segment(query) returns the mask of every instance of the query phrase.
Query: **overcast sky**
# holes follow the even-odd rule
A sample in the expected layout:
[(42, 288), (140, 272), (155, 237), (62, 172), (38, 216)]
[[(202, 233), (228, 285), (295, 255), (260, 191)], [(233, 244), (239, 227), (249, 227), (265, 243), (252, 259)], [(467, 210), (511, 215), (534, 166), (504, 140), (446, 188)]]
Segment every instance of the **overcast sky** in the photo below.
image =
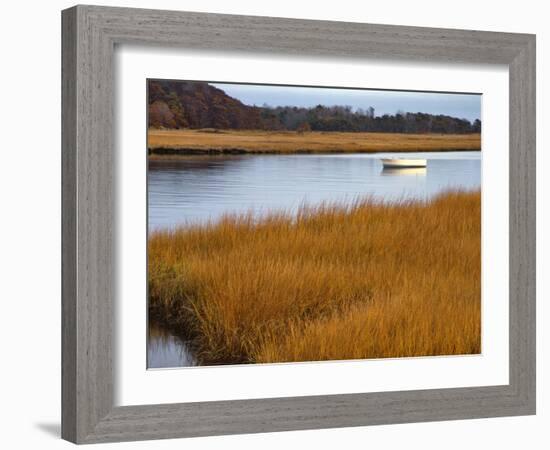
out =
[(475, 94), (448, 94), (421, 92), (369, 90), (361, 89), (339, 89), (321, 88), (232, 84), (211, 84), (221, 89), (229, 95), (248, 105), (293, 106), (313, 107), (319, 104), (326, 106), (339, 105), (348, 105), (354, 108), (361, 108), (365, 109), (371, 106), (375, 109), (375, 115), (394, 114), (399, 110), (406, 112), (420, 112), (434, 114), (443, 114), (472, 121), (481, 117), (481, 95)]

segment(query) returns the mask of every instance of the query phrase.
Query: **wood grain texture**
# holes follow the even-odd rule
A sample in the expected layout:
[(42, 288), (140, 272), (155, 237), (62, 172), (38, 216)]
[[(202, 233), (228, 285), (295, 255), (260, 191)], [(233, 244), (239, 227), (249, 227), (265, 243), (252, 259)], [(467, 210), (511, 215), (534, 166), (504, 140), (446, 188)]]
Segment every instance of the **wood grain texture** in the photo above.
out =
[(510, 181), (509, 190), (510, 202), (509, 239), (510, 251), (509, 282), (510, 304), (510, 385), (518, 390), (518, 395), (534, 412), (536, 400), (536, 347), (535, 343), (536, 329), (536, 295), (535, 291), (536, 281), (536, 145), (535, 41), (533, 38), (519, 53), (509, 65), (510, 79), (510, 154), (509, 158)]
[(70, 9), (62, 17), (62, 34), (64, 38), (62, 44), (62, 195), (62, 406), (62, 436), (72, 441), (76, 441), (76, 363), (77, 357), (76, 310), (77, 306), (76, 275), (77, 260), (76, 255), (76, 212), (77, 208), (76, 197), (76, 99), (76, 63), (77, 59), (76, 46), (76, 9)]
[[(531, 414), (535, 413), (535, 39), (532, 35), (304, 20), (85, 6), (78, 6), (63, 12), (62, 79), (63, 83), (62, 194), (63, 213), (62, 350), (63, 357), (62, 434), (65, 439), (79, 443), (183, 437), (410, 422)], [(355, 59), (376, 58), (418, 61), (506, 64), (510, 70), (510, 385), (501, 386), (213, 402), (113, 407), (113, 315), (115, 311), (115, 269), (114, 239), (116, 195), (113, 166), (116, 162), (113, 117), (113, 46), (123, 43), (183, 47), (188, 49), (262, 53), (290, 57), (319, 57)]]

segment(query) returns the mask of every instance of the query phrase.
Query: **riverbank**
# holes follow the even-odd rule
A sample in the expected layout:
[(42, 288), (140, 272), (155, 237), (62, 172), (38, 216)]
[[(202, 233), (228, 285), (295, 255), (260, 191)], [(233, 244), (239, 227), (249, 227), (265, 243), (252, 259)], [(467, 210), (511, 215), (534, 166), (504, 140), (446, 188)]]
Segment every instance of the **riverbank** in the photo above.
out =
[(397, 151), (402, 152), (443, 151), (469, 151), (481, 149), (481, 134), (418, 134), (343, 132), (304, 132), (284, 131), (280, 132), (253, 130), (196, 130), (184, 129), (180, 130), (148, 129), (148, 149), (150, 155), (236, 154), (333, 153), (364, 153)]
[(333, 205), (315, 208), (303, 208), (296, 219), (284, 214), (275, 214), (258, 221), (249, 216), (231, 216), (213, 224), (153, 232), (148, 241), (149, 313), (193, 344), (199, 364), (262, 363), (439, 355), (475, 354), (480, 352), (480, 275), (481, 201), (479, 192), (448, 192), (431, 201), (382, 204), (364, 200), (347, 207)]

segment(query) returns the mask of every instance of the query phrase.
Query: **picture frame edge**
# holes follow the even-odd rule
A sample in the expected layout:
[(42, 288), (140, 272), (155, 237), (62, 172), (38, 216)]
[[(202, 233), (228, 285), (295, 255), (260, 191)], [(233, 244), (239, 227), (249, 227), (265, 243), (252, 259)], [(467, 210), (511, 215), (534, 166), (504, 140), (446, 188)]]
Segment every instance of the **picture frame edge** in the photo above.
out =
[[(149, 10), (79, 5), (62, 11), (62, 438), (77, 443), (86, 443), (322, 428), (533, 414), (536, 410), (535, 301), (535, 35), (307, 20)], [(376, 35), (376, 42), (367, 48), (351, 47), (345, 57), (376, 56), (393, 51), (391, 58), (428, 60), (427, 50), (416, 46), (404, 48), (402, 37), (391, 38), (392, 32), (428, 36), (426, 45), (435, 60), (449, 63), (449, 52), (459, 62), (480, 62), (480, 55), (491, 53), (490, 64), (507, 64), (510, 73), (510, 385), (499, 386), (377, 393), (159, 405), (113, 407), (112, 322), (114, 296), (113, 221), (116, 198), (113, 192), (113, 78), (112, 58), (115, 44), (152, 42), (163, 45), (198, 45), (192, 38), (189, 42), (175, 31), (178, 20), (186, 25), (186, 32), (210, 37), (200, 47), (233, 46), (245, 52), (244, 41), (260, 50), (294, 55), (306, 49), (289, 47), (289, 39), (299, 43), (311, 38), (319, 24), (342, 32), (350, 28), (360, 43)], [(280, 38), (272, 36), (268, 45), (260, 37), (239, 36), (238, 28), (250, 20), (280, 27), (299, 24), (303, 31), (293, 28)], [(228, 19), (236, 29), (229, 40), (211, 36), (217, 22)], [(337, 41), (332, 48), (323, 42), (307, 52), (332, 57), (344, 48), (345, 40)], [(439, 55), (433, 52), (433, 34), (452, 36), (455, 41), (439, 39)], [(456, 42), (457, 36), (486, 47), (483, 52)], [(226, 412), (237, 407), (242, 419)], [(200, 30), (191, 31), (193, 21), (200, 21)], [(154, 21), (146, 26), (142, 23), (152, 13)], [(162, 27), (162, 16), (171, 24)], [(201, 427), (198, 418), (211, 425)], [(446, 45), (453, 47), (443, 55)], [(292, 409), (300, 413), (293, 418)], [(294, 422), (284, 421), (288, 415)]]

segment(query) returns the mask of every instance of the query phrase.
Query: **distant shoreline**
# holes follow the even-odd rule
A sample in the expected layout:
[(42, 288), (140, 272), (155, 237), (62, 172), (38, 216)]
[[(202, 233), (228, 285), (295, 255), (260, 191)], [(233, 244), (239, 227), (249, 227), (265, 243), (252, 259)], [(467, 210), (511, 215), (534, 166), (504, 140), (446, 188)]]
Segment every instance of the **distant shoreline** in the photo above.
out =
[(481, 151), (481, 134), (418, 134), (351, 132), (311, 132), (243, 130), (182, 130), (148, 129), (148, 152), (150, 156), (229, 155), (260, 154), (316, 154), (406, 152)]
[(256, 155), (263, 154), (261, 155), (307, 154), (341, 154), (364, 153), (389, 153), (393, 152), (398, 153), (433, 152), (455, 152), (478, 151), (481, 150), (463, 149), (446, 149), (424, 150), (365, 150), (359, 151), (333, 150), (321, 151), (302, 149), (298, 149), (294, 151), (280, 151), (275, 149), (269, 150), (251, 150), (235, 148), (228, 148), (220, 149), (216, 148), (208, 149), (180, 148), (148, 148), (149, 155), (152, 156), (203, 156), (214, 155), (246, 155), (244, 154)]

